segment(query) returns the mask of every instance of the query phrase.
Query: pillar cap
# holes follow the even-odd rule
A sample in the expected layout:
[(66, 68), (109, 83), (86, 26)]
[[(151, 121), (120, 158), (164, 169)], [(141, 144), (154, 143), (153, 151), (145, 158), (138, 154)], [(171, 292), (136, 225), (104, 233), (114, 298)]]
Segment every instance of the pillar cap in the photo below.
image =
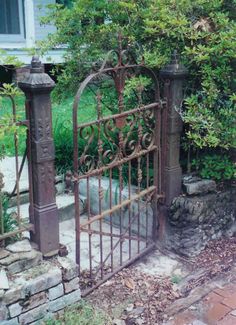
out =
[(182, 64), (180, 62), (180, 56), (176, 50), (175, 50), (172, 55), (171, 58), (171, 62), (162, 69), (161, 68), (160, 75), (163, 77), (167, 77), (171, 79), (180, 79), (184, 78), (188, 75), (188, 71), (186, 67)]
[(31, 62), (30, 69), (30, 73), (18, 84), (20, 89), (25, 90), (29, 89), (42, 90), (46, 90), (46, 89), (50, 90), (54, 88), (55, 86), (55, 82), (51, 79), (49, 75), (45, 73), (44, 72), (43, 66), (38, 56), (33, 56)]

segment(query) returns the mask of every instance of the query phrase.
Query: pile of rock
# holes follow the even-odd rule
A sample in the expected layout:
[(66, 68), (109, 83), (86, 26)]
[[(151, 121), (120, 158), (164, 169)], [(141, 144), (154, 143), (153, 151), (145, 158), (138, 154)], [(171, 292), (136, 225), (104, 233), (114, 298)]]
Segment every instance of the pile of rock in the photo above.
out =
[(78, 270), (78, 266), (66, 257), (55, 257), (49, 260), (42, 260), (42, 254), (32, 247), (28, 240), (24, 240), (10, 245), (5, 248), (0, 250), (0, 325), (31, 324), (39, 324), (40, 320), (53, 317), (54, 314), (68, 306), (79, 301), (81, 297), (79, 285)]
[(236, 203), (235, 199), (236, 195), (236, 189), (232, 187), (232, 188), (225, 191), (217, 192), (215, 182), (211, 180), (204, 180), (192, 178), (188, 180), (185, 178), (183, 183), (187, 194), (175, 198), (169, 211), (167, 245), (169, 249), (173, 250), (179, 254), (191, 257), (191, 256), (199, 254), (205, 247), (208, 241), (226, 236), (233, 236), (235, 231), (236, 219)]

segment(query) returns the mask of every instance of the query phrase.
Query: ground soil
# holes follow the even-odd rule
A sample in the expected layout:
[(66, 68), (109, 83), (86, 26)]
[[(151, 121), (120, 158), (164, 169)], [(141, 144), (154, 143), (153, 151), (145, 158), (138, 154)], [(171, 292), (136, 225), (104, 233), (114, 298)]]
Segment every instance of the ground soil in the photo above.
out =
[(223, 239), (210, 242), (205, 249), (195, 258), (185, 262), (190, 271), (189, 275), (178, 283), (174, 279), (169, 277), (152, 275), (138, 271), (136, 265), (123, 270), (111, 279), (97, 289), (86, 298), (92, 305), (103, 310), (111, 316), (114, 320), (114, 324), (121, 325), (143, 324), (148, 325), (159, 325), (169, 318), (168, 312), (170, 306), (175, 302), (181, 298), (186, 297), (195, 289), (204, 285), (220, 276), (227, 277), (231, 269), (236, 263), (236, 237), (229, 239)]

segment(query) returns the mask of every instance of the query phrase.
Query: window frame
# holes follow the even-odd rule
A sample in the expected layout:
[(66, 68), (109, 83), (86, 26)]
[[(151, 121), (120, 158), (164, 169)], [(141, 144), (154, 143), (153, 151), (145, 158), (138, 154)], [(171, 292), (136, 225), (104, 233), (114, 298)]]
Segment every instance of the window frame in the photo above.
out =
[(20, 33), (18, 34), (0, 34), (0, 42), (8, 42), (6, 43), (13, 42), (20, 42), (25, 41), (24, 21), (23, 1), (22, 0), (17, 0), (18, 6), (19, 17)]

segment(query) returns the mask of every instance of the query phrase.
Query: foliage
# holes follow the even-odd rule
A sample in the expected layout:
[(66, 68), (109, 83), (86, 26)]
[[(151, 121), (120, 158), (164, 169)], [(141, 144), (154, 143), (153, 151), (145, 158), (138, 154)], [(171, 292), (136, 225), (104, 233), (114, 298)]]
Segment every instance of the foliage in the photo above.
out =
[(116, 1), (100, 0), (74, 0), (72, 9), (59, 6), (51, 6), (52, 13), (44, 19), (45, 23), (49, 21), (53, 22), (57, 28), (55, 35), (50, 35), (46, 43), (40, 43), (44, 52), (48, 47), (67, 44), (66, 64), (60, 67), (62, 74), (58, 77), (59, 83), (58, 92), (63, 94), (62, 89), (75, 89), (80, 81), (89, 70), (93, 63), (101, 61), (108, 50), (117, 46), (117, 34), (120, 30), (124, 36), (124, 42), (134, 48), (139, 44), (139, 48), (142, 48), (147, 64), (158, 69), (168, 62), (174, 47), (182, 54), (182, 60), (188, 67), (190, 74), (184, 107), (183, 119), (186, 123), (188, 143), (195, 148), (221, 148), (228, 149), (235, 146), (236, 131), (234, 126), (236, 105), (235, 96), (236, 80), (235, 76), (236, 54), (236, 22), (233, 18), (236, 10), (236, 1), (220, 0), (209, 1), (205, 0), (145, 0), (141, 1), (131, 0)]
[(215, 181), (231, 180), (236, 178), (236, 167), (235, 165), (226, 154), (224, 155), (214, 154), (212, 155), (205, 155), (199, 159), (194, 159), (192, 164), (196, 167), (196, 169), (200, 170), (200, 174), (203, 178), (212, 179), (217, 180)]
[[(3, 86), (0, 90), (0, 150), (0, 159), (4, 157), (4, 155), (13, 150), (14, 146), (14, 138), (17, 143), (20, 137), (25, 136), (25, 129), (18, 125), (17, 126), (17, 122), (21, 117), (21, 113), (18, 109), (16, 104), (17, 100), (22, 94), (20, 90), (12, 84), (3, 84)], [(9, 102), (7, 104), (6, 97), (10, 103), (10, 109), (5, 109), (5, 105), (9, 106)], [(21, 140), (20, 148), (22, 145), (25, 147)], [(15, 109), (15, 117), (13, 112)]]
[(106, 325), (112, 324), (110, 318), (101, 311), (94, 308), (86, 303), (82, 303), (77, 306), (71, 307), (65, 310), (64, 314), (60, 317), (57, 319), (51, 319), (45, 322), (45, 325), (62, 325), (60, 324), (75, 325), (79, 324), (82, 325), (101, 325), (108, 324)]
[[(7, 233), (14, 230), (17, 224), (16, 219), (13, 218), (11, 213), (8, 212), (9, 204), (9, 198), (5, 195), (0, 192), (0, 199), (2, 206), (2, 213), (4, 233)], [(1, 221), (0, 224), (0, 233), (2, 233), (1, 225)]]

